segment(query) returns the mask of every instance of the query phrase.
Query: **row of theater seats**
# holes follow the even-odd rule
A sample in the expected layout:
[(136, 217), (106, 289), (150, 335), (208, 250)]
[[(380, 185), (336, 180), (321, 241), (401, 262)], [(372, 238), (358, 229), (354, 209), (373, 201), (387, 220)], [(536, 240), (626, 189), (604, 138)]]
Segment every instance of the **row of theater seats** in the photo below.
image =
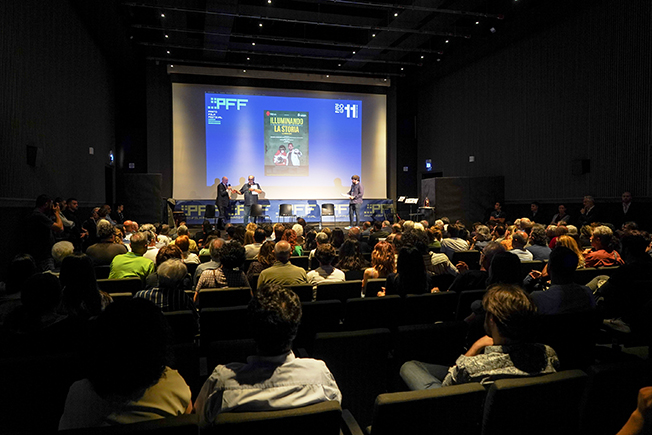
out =
[[(266, 433), (272, 434), (351, 435), (410, 435), (424, 433), (443, 435), (483, 435), (614, 434), (625, 422), (636, 405), (637, 389), (650, 384), (650, 362), (626, 361), (591, 366), (586, 371), (574, 370), (536, 377), (498, 380), (487, 388), (475, 383), (424, 391), (383, 393), (373, 397), (371, 420), (363, 423), (343, 404), (328, 402), (290, 410), (250, 413), (225, 413), (219, 416), (214, 426), (199, 429), (196, 415), (187, 415), (124, 426), (69, 431), (65, 433), (112, 434), (132, 433), (169, 434), (199, 434), (242, 435)], [(18, 433), (54, 433), (51, 427), (35, 426), (34, 421), (44, 421), (30, 417), (35, 405), (46, 405), (45, 414), (58, 403), (42, 402), (43, 398), (52, 399), (48, 395), (51, 389), (44, 396), (22, 402), (25, 394), (11, 396), (23, 409), (21, 415), (25, 420)], [(3, 398), (13, 412), (17, 404)], [(6, 434), (11, 426), (2, 425), (0, 431)], [(3, 412), (3, 424), (10, 414)]]

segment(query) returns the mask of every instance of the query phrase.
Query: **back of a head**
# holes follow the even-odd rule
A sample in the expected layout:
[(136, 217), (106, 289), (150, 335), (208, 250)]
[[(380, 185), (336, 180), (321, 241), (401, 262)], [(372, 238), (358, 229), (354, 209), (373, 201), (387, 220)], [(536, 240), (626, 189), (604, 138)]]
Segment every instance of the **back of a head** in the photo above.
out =
[(304, 228), (301, 224), (297, 223), (292, 226), (292, 231), (293, 229), (298, 237), (304, 236), (303, 235)]
[(331, 265), (336, 255), (335, 249), (330, 244), (326, 243), (327, 244), (322, 244), (317, 247), (315, 252), (315, 256), (321, 265)]
[(332, 231), (331, 242), (335, 248), (339, 248), (344, 242), (344, 231), (340, 228), (336, 228)]
[(298, 296), (294, 292), (276, 284), (270, 283), (263, 286), (256, 291), (248, 307), (248, 320), (250, 331), (256, 342), (260, 355), (280, 355), (290, 351), (299, 326), (302, 314), (301, 303)]
[(316, 240), (317, 244), (329, 243), (329, 235), (323, 232), (319, 232), (316, 236)]
[(92, 260), (91, 258), (84, 254), (74, 254), (65, 258), (62, 263), (59, 279), (63, 288), (63, 301), (69, 308), (78, 307), (83, 303), (86, 305), (86, 311), (93, 315), (99, 314), (101, 307), (101, 299), (97, 285), (96, 276)]
[(211, 258), (214, 261), (219, 261), (219, 259), (220, 251), (224, 244), (224, 240), (220, 238), (215, 238), (217, 239), (212, 240), (209, 246), (209, 250)]
[(109, 305), (96, 321), (91, 332), (91, 351), (88, 377), (96, 392), (106, 400), (122, 402), (139, 399), (147, 388), (158, 382), (166, 366), (170, 364), (169, 345), (170, 329), (160, 309), (150, 301), (142, 298), (136, 298), (128, 300), (115, 302)]
[(520, 284), (522, 280), (521, 273), (521, 263), (518, 256), (509, 252), (499, 252), (494, 255), (490, 265), (488, 283), (491, 284), (501, 283), (508, 284)]
[(278, 223), (274, 225), (273, 229), (275, 236), (275, 240), (277, 241), (281, 240), (286, 229), (285, 225), (281, 223)]
[(453, 224), (448, 226), (448, 232), (451, 238), (455, 238), (459, 236), (460, 229), (458, 225), (457, 224)]
[(148, 237), (146, 233), (137, 232), (132, 235), (130, 240), (131, 242), (132, 251), (136, 252), (137, 251), (142, 251), (146, 250), (146, 246), (148, 242)]
[(419, 230), (415, 228), (411, 228), (403, 232), (401, 240), (402, 246), (409, 247), (413, 247), (417, 248), (422, 255), (427, 254), (427, 247), (429, 242), (427, 234), (423, 230)]
[(223, 268), (227, 270), (232, 270), (238, 268), (242, 268), (246, 258), (246, 251), (240, 242), (233, 240), (232, 242), (225, 244), (222, 248), (220, 252), (220, 261)]
[(183, 280), (187, 275), (188, 271), (186, 266), (181, 259), (173, 258), (165, 261), (159, 266), (157, 268), (158, 282), (159, 280), (159, 287), (166, 288), (176, 288)]
[(556, 246), (550, 253), (548, 265), (548, 270), (553, 284), (565, 284), (573, 282), (573, 276), (579, 261), (577, 254), (570, 249), (564, 246)]
[(514, 247), (523, 248), (527, 243), (528, 236), (527, 235), (524, 231), (516, 231), (512, 236), (512, 243)]
[(190, 246), (189, 237), (185, 235), (179, 235), (175, 240), (175, 245), (179, 247), (183, 253), (188, 251)]
[(177, 235), (184, 235), (188, 236), (189, 234), (189, 230), (187, 226), (183, 225), (182, 225), (178, 227), (177, 231)]
[(646, 250), (650, 243), (648, 234), (636, 230), (625, 232), (621, 240), (623, 255), (628, 260), (631, 258), (644, 258), (646, 254)]
[(22, 288), (21, 297), (21, 301), (25, 310), (38, 315), (53, 312), (61, 300), (61, 286), (58, 278), (52, 274), (48, 273), (39, 273), (32, 276), (26, 280)]
[(257, 243), (263, 243), (266, 239), (266, 234), (265, 230), (261, 228), (257, 228), (254, 233), (254, 242)]
[(533, 245), (543, 246), (547, 246), (546, 239), (545, 226), (539, 224), (535, 224), (532, 229), (530, 233), (530, 240)]
[(280, 240), (275, 244), (274, 249), (275, 258), (282, 263), (286, 263), (291, 255), (291, 244), (284, 240)]
[(28, 254), (18, 254), (13, 258), (7, 271), (6, 280), (6, 294), (13, 294), (21, 291), (22, 287), (26, 280), (36, 273), (37, 273), (37, 267), (36, 262), (32, 256)]
[(403, 247), (399, 252), (397, 263), (397, 271), (404, 279), (406, 276), (423, 275), (425, 272), (425, 266), (421, 252), (415, 247)]
[(534, 317), (536, 313), (536, 307), (529, 295), (516, 285), (501, 284), (497, 284), (490, 287), (483, 298), (482, 304), (485, 311), (493, 316), (501, 336), (512, 340), (521, 341), (526, 341), (530, 338), (534, 325)]
[(159, 266), (164, 262), (172, 258), (182, 259), (183, 258), (181, 249), (176, 245), (168, 245), (160, 248), (156, 256), (156, 265)]
[(275, 241), (265, 241), (262, 245), (258, 255), (258, 261), (264, 266), (271, 266), (275, 261), (275, 251), (274, 253)]
[(114, 237), (115, 233), (113, 225), (109, 221), (105, 219), (99, 219), (96, 224), (96, 231), (98, 239), (106, 239)]
[(393, 245), (386, 241), (380, 241), (375, 246), (371, 256), (371, 265), (385, 275), (394, 271), (396, 259), (395, 258), (395, 250)]
[(71, 242), (67, 241), (59, 241), (52, 246), (51, 254), (56, 264), (61, 264), (63, 260), (74, 252), (74, 246)]

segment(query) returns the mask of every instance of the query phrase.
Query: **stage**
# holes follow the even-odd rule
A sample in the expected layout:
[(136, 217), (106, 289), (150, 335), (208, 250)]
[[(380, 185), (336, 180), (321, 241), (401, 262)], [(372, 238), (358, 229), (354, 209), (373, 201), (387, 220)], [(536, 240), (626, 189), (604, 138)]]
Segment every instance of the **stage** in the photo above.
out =
[[(348, 225), (349, 221), (349, 199), (301, 200), (270, 200), (262, 199), (258, 201), (263, 207), (266, 222), (287, 222), (294, 221), (298, 218), (303, 218), (310, 223), (320, 223), (322, 204), (333, 204), (335, 216), (324, 216), (322, 222), (329, 227), (340, 223)], [(389, 199), (364, 199), (360, 212), (360, 221), (393, 220), (393, 201)], [(200, 225), (205, 218), (207, 205), (214, 205), (214, 200), (176, 200), (175, 211), (184, 213), (187, 224), (192, 225)], [(231, 223), (243, 223), (244, 211), (244, 200), (231, 201), (231, 211), (229, 218)], [(280, 204), (291, 204), (294, 217), (279, 217)], [(208, 218), (212, 222), (219, 217), (216, 209), (216, 218)], [(259, 222), (263, 222), (263, 219), (259, 218)]]

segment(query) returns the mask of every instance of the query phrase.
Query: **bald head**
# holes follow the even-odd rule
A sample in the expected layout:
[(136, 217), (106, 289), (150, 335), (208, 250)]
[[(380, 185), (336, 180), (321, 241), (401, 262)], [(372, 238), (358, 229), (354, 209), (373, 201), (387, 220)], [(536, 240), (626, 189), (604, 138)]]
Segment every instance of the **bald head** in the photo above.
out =
[(284, 240), (281, 240), (275, 244), (274, 251), (275, 256), (277, 260), (285, 264), (289, 259), (291, 255), (291, 247), (290, 243)]

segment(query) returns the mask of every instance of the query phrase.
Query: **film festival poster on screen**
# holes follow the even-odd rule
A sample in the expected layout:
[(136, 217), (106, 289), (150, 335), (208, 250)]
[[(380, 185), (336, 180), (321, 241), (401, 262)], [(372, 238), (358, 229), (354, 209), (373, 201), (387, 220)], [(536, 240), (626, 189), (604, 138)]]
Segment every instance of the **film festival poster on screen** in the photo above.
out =
[(305, 177), (309, 176), (309, 112), (264, 110), (264, 164), (266, 176), (294, 176)]

